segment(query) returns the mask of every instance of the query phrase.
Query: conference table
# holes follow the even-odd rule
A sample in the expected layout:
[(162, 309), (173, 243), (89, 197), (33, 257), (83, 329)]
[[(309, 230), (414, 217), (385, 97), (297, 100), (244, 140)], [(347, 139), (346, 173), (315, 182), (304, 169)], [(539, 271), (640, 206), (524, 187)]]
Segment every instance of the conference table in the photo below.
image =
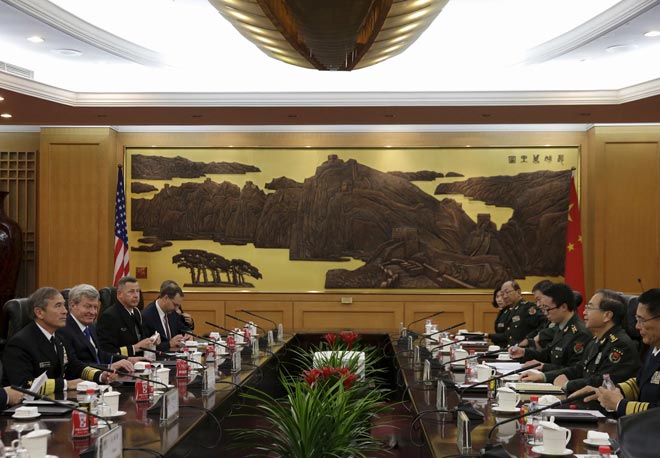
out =
[[(282, 393), (278, 375), (280, 370), (292, 362), (296, 353), (292, 349), (317, 345), (323, 333), (305, 333), (286, 337), (284, 341), (265, 351), (263, 347), (258, 358), (244, 353), (241, 372), (232, 374), (226, 369), (218, 379), (213, 393), (203, 394), (200, 386), (189, 385), (187, 379), (170, 378), (178, 392), (180, 408), (178, 419), (166, 423), (160, 422), (158, 409), (148, 412), (149, 403), (134, 401), (134, 387), (130, 384), (114, 387), (122, 393), (118, 409), (126, 414), (111, 420), (123, 427), (124, 456), (128, 458), (150, 456), (185, 457), (239, 457), (248, 455), (248, 450), (234, 449), (230, 429), (250, 427), (250, 421), (233, 414), (242, 412), (246, 402), (241, 398), (241, 391), (246, 387), (253, 387), (275, 395)], [(442, 457), (458, 455), (456, 421), (452, 414), (429, 413), (413, 424), (412, 419), (419, 414), (435, 409), (436, 399), (435, 384), (428, 385), (422, 382), (422, 367), (413, 363), (412, 352), (399, 347), (399, 340), (383, 333), (362, 336), (362, 342), (382, 348), (384, 357), (380, 362), (384, 380), (393, 390), (392, 401), (393, 409), (400, 411), (403, 404), (404, 420), (398, 419), (397, 429), (398, 445), (385, 455), (377, 453), (371, 456), (414, 457)], [(42, 416), (34, 420), (16, 420), (6, 415), (0, 416), (0, 428), (3, 432), (2, 439), (7, 446), (17, 435), (14, 425), (23, 425), (30, 429), (36, 427), (52, 431), (48, 446), (48, 453), (61, 458), (87, 456), (84, 452), (92, 449), (96, 438), (72, 439), (70, 414), (57, 416)], [(475, 392), (463, 397), (484, 414), (483, 422), (473, 422), (470, 426), (473, 453), (477, 453), (487, 444), (487, 435), (495, 423), (506, 418), (495, 414), (485, 392)], [(587, 447), (583, 442), (590, 428), (607, 432), (611, 438), (616, 438), (616, 421), (602, 420), (597, 423), (571, 423), (562, 425), (571, 428), (572, 434), (568, 447), (577, 453), (597, 455), (596, 449)], [(514, 421), (511, 426), (494, 431), (492, 435), (495, 443), (502, 443), (511, 454), (518, 457), (538, 457), (517, 431)], [(436, 372), (431, 373), (433, 377), (450, 377), (458, 383), (464, 381), (462, 372)], [(452, 411), (460, 401), (456, 392), (448, 389), (448, 408)], [(76, 392), (68, 391), (68, 398), (75, 400)]]
[[(422, 365), (414, 364), (412, 352), (400, 347), (395, 343), (396, 363), (407, 390), (412, 412), (416, 415), (422, 414), (419, 423), (419, 433), (429, 448), (429, 456), (442, 457), (459, 455), (460, 451), (457, 442), (458, 427), (454, 413), (436, 413), (436, 382), (424, 383)], [(507, 414), (497, 413), (488, 395), (485, 385), (480, 389), (467, 390), (460, 398), (457, 390), (447, 389), (447, 410), (452, 411), (458, 406), (460, 401), (469, 402), (474, 409), (483, 414), (483, 421), (470, 421), (471, 443), (471, 451), (465, 453), (479, 454), (489, 442), (488, 435), (491, 434), (491, 445), (503, 444), (506, 451), (519, 458), (545, 456), (532, 451), (533, 445), (528, 444), (524, 435), (519, 432), (517, 419), (494, 429), (496, 423), (515, 417), (517, 413)], [(616, 438), (616, 421), (611, 417), (606, 416), (598, 421), (576, 421), (568, 418), (556, 423), (571, 430), (571, 438), (566, 447), (574, 452), (565, 456), (574, 457), (577, 453), (598, 458), (598, 449), (584, 443), (590, 430), (608, 433), (610, 438)], [(431, 379), (443, 378), (459, 385), (465, 381), (465, 371), (452, 369), (452, 365), (447, 365), (447, 370), (432, 370)], [(586, 406), (580, 402), (575, 407), (582, 409), (594, 409), (593, 405)], [(485, 363), (495, 360), (479, 360)], [(558, 398), (565, 399), (565, 395)]]

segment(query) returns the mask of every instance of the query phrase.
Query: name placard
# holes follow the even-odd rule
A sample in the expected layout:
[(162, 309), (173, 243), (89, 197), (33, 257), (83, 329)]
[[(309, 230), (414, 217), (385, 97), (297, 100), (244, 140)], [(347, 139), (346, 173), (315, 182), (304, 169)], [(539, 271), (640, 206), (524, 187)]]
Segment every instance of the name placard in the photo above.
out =
[(469, 419), (466, 413), (459, 410), (457, 418), (457, 445), (460, 453), (465, 454), (470, 453), (471, 449), (471, 442), (469, 425)]
[(105, 433), (99, 436), (97, 442), (97, 451), (96, 458), (121, 458), (122, 456), (123, 445), (122, 426), (115, 426)]
[(163, 394), (163, 406), (161, 412), (161, 421), (169, 422), (170, 420), (177, 419), (179, 415), (179, 405), (178, 390), (174, 389), (170, 389)]

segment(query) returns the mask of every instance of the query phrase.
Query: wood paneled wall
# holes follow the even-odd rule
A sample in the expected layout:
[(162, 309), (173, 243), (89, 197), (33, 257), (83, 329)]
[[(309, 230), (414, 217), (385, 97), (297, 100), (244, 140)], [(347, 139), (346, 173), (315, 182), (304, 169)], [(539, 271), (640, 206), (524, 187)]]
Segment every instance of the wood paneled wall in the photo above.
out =
[(44, 128), (41, 135), (38, 202), (38, 241), (37, 248), (38, 282), (39, 286), (48, 285), (61, 289), (80, 283), (87, 283), (101, 287), (111, 284), (113, 267), (114, 201), (116, 186), (116, 173), (115, 152), (116, 132), (108, 128)]
[[(40, 138), (38, 257), (39, 284), (64, 288), (83, 281), (102, 287), (111, 283), (115, 179), (117, 164), (122, 164), (125, 147), (147, 147), (153, 145), (178, 147), (269, 146), (448, 146), (513, 146), (578, 145), (581, 149), (580, 189), (587, 290), (606, 287), (629, 292), (639, 292), (637, 278), (641, 278), (645, 288), (660, 286), (660, 252), (658, 210), (660, 202), (660, 127), (650, 126), (592, 127), (588, 132), (540, 132), (381, 133), (279, 133), (271, 132), (249, 133), (118, 133), (108, 128), (43, 128)], [(332, 330), (339, 328), (392, 329), (437, 310), (447, 310), (437, 320), (440, 326), (466, 321), (466, 327), (487, 332), (491, 328), (494, 315), (489, 291), (479, 294), (385, 294), (363, 295), (339, 294), (187, 293), (185, 304), (195, 317), (201, 332), (211, 331), (204, 321), (227, 325), (234, 324), (223, 316), (243, 308), (260, 312), (289, 329)], [(352, 305), (341, 304), (341, 296), (353, 296)]]

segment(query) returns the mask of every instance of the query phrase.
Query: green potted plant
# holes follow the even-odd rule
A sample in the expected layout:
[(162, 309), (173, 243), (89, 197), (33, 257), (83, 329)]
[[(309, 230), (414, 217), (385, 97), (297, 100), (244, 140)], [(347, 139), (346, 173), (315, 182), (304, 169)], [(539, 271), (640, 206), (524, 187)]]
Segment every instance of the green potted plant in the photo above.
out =
[[(239, 444), (248, 444), (251, 449), (248, 456), (271, 456), (285, 458), (364, 457), (366, 453), (383, 449), (383, 444), (372, 436), (373, 421), (391, 407), (385, 403), (388, 391), (379, 386), (374, 376), (378, 372), (372, 367), (378, 353), (356, 345), (357, 334), (338, 336), (326, 335), (324, 343), (310, 350), (299, 350), (297, 359), (299, 372), (294, 374), (284, 372), (279, 375), (285, 394), (282, 398), (275, 398), (264, 392), (254, 389), (242, 395), (252, 402), (254, 411), (248, 414), (256, 418), (256, 426), (235, 432)], [(321, 351), (330, 351), (324, 358), (315, 360), (313, 355)], [(363, 376), (356, 374), (360, 364), (364, 365)], [(361, 358), (359, 350), (365, 350), (366, 358)], [(355, 352), (346, 357), (348, 351)]]

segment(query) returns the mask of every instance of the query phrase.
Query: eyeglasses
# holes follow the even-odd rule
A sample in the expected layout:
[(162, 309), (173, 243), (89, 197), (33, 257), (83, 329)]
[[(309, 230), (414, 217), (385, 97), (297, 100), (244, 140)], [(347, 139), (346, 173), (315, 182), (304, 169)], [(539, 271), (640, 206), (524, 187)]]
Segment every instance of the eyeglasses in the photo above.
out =
[(599, 307), (591, 306), (592, 305), (588, 305), (584, 307), (584, 311), (593, 311), (595, 310), (603, 312)]
[(554, 307), (550, 307), (540, 306), (542, 307), (538, 307), (542, 310), (542, 312), (546, 313), (552, 310), (554, 310), (560, 308), (556, 306)]
[(635, 319), (638, 324), (643, 325), (648, 322), (654, 320), (658, 318), (660, 318), (660, 315), (657, 315), (647, 319), (644, 319), (640, 317), (637, 315), (635, 315)]

